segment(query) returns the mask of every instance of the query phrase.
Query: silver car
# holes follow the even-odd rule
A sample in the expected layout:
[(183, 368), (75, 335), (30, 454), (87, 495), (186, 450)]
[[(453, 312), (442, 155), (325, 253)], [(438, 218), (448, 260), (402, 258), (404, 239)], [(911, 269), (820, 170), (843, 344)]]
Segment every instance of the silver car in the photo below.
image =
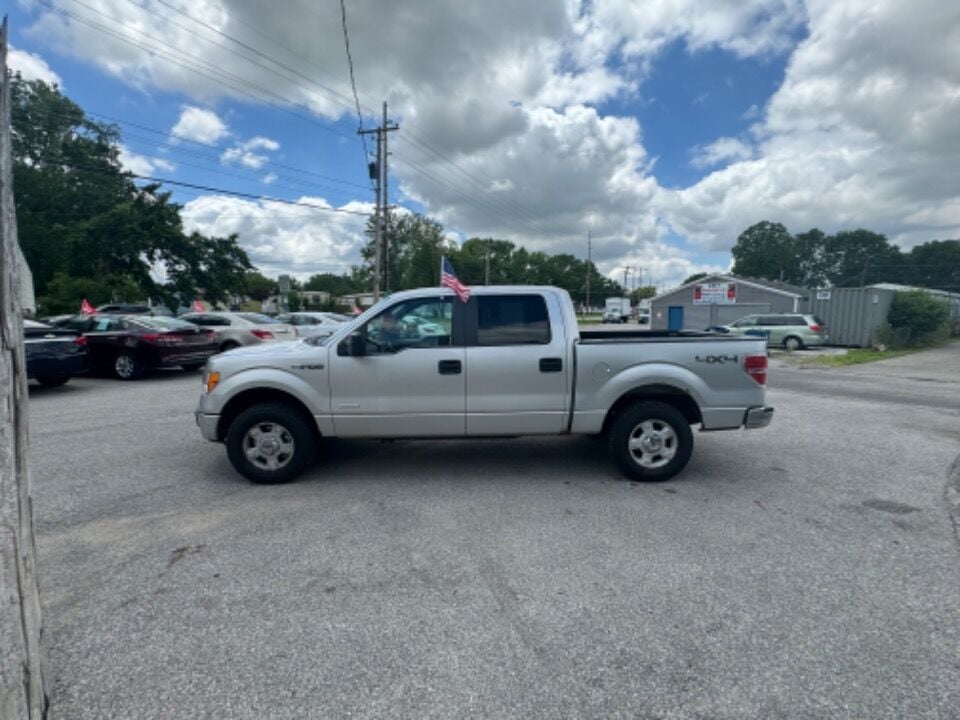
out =
[(221, 352), (238, 347), (274, 341), (290, 341), (298, 339), (294, 327), (280, 322), (263, 314), (248, 312), (230, 312), (213, 311), (201, 313), (188, 313), (180, 318), (196, 325), (216, 331), (219, 338)]
[[(334, 319), (338, 317), (335, 313), (300, 311), (280, 314), (275, 319), (280, 322), (294, 326), (299, 337), (324, 337), (328, 336), (341, 326), (345, 320)], [(348, 319), (344, 316), (338, 316)]]
[(828, 340), (826, 325), (817, 316), (809, 314), (764, 314), (748, 315), (725, 327), (730, 334), (739, 335), (764, 335), (768, 337), (768, 345), (772, 347), (780, 346), (790, 350), (796, 350), (808, 347), (825, 345)]

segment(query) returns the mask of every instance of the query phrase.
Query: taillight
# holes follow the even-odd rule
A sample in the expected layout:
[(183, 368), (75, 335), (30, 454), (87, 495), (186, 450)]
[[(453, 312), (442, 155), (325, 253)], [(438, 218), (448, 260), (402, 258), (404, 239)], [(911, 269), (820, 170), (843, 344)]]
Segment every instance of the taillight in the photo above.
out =
[(821, 325), (817, 324), (809, 324), (809, 329), (814, 332), (821, 332), (823, 328), (822, 327)]
[(162, 346), (171, 346), (183, 343), (184, 339), (183, 336), (171, 334), (145, 334), (140, 336), (140, 340)]
[(253, 335), (262, 340), (269, 340), (274, 338), (274, 335), (270, 331), (258, 329), (252, 329), (251, 331)]
[(768, 360), (766, 355), (747, 355), (744, 360), (744, 370), (749, 375), (760, 385), (765, 385), (767, 377)]
[(88, 343), (87, 337), (80, 335), (74, 339), (74, 343), (82, 347), (86, 347)]

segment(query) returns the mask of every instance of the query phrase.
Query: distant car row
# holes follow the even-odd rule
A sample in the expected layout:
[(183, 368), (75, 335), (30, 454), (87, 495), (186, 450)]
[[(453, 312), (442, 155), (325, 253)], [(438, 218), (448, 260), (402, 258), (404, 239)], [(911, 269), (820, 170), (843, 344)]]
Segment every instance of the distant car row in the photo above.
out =
[(330, 313), (289, 313), (276, 319), (256, 313), (211, 311), (203, 313), (189, 313), (178, 318), (150, 315), (101, 313), (50, 318), (48, 324), (24, 320), (25, 350), (28, 377), (48, 386), (63, 385), (70, 377), (87, 372), (109, 373), (120, 379), (132, 381), (152, 369), (176, 367), (189, 371), (201, 368), (210, 356), (242, 346), (275, 341), (292, 341), (299, 337), (322, 338), (332, 333), (348, 317)]

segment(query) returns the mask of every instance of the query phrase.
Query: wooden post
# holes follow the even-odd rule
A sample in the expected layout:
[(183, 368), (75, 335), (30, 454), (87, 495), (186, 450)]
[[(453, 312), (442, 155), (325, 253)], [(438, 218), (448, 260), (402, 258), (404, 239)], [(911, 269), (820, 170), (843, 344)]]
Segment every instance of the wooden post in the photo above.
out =
[(12, 181), (13, 158), (11, 136), (10, 78), (7, 71), (7, 21), (4, 17), (0, 35), (0, 72), (3, 78), (0, 93), (0, 251), (0, 717), (4, 720), (41, 720), (47, 713), (41, 662), (41, 614), (36, 568), (36, 557), (27, 455), (28, 440), (27, 387), (23, 346), (22, 315), (16, 222)]

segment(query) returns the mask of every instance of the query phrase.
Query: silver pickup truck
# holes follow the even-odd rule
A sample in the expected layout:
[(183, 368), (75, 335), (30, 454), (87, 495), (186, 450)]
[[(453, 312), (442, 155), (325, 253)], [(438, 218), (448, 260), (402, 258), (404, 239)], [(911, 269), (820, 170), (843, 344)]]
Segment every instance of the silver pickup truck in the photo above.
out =
[(765, 405), (767, 358), (765, 339), (644, 331), (579, 331), (573, 302), (565, 291), (551, 287), (476, 287), (465, 304), (447, 289), (429, 288), (395, 293), (326, 338), (237, 349), (212, 357), (206, 366), (196, 420), (205, 439), (224, 443), (235, 469), (256, 483), (288, 482), (314, 463), (320, 437), (409, 438), (452, 438), (574, 434), (605, 435), (612, 456), (625, 477), (642, 480), (666, 480), (681, 471), (689, 460), (693, 444), (692, 425), (708, 430), (766, 427), (774, 410)]

